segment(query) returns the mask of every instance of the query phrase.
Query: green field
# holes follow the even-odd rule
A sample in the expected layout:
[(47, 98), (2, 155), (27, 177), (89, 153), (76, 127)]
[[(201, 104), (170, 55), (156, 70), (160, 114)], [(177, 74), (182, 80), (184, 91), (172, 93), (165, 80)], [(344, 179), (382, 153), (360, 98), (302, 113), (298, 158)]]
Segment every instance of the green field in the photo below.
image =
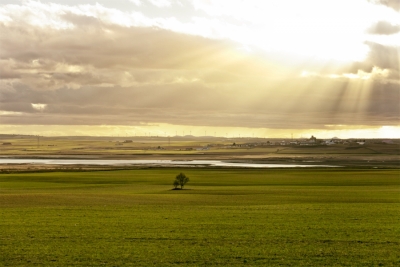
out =
[[(278, 169), (257, 170), (235, 169), (149, 169), (140, 170), (83, 172), (56, 172), (0, 174), (0, 266), (241, 266), (400, 266), (400, 170)], [(181, 171), (191, 178), (184, 190), (171, 191), (174, 178)]]

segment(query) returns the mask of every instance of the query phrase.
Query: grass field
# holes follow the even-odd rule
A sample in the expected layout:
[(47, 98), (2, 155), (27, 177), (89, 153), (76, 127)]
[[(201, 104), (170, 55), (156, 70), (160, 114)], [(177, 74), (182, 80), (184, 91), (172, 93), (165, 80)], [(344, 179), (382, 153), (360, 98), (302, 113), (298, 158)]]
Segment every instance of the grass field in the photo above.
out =
[[(167, 168), (120, 171), (23, 173), (0, 175), (0, 266), (238, 266), (400, 266), (400, 170), (279, 169), (258, 170), (232, 169), (171, 169)], [(175, 175), (182, 171), (191, 178), (185, 190), (170, 191)]]

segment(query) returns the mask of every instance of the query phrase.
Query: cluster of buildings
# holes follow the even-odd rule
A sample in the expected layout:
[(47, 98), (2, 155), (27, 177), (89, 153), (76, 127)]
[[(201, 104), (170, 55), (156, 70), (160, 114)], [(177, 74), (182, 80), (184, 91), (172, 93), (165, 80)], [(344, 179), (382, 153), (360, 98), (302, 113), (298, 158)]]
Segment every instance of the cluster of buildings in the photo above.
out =
[(314, 136), (312, 136), (308, 139), (292, 140), (294, 139), (286, 140), (270, 141), (254, 143), (250, 143), (238, 144), (234, 143), (228, 147), (233, 148), (239, 148), (247, 147), (247, 148), (263, 146), (303, 146), (332, 145), (337, 145), (341, 144), (346, 145), (352, 144), (359, 145), (364, 145), (366, 142), (366, 140), (343, 140), (336, 137), (328, 140), (318, 139)]

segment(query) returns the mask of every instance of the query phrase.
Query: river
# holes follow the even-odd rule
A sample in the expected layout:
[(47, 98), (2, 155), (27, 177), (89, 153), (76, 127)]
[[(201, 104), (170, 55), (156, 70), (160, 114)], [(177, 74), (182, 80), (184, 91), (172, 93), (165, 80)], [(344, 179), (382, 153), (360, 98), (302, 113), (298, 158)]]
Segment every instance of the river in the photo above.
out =
[(151, 166), (202, 166), (225, 167), (257, 168), (283, 168), (306, 167), (338, 167), (340, 166), (326, 165), (296, 164), (282, 164), (260, 163), (232, 162), (227, 162), (215, 160), (192, 160), (188, 161), (170, 160), (123, 160), (101, 159), (31, 159), (0, 159), (0, 164), (35, 164), (58, 165), (88, 165), (121, 166), (138, 166), (142, 165)]

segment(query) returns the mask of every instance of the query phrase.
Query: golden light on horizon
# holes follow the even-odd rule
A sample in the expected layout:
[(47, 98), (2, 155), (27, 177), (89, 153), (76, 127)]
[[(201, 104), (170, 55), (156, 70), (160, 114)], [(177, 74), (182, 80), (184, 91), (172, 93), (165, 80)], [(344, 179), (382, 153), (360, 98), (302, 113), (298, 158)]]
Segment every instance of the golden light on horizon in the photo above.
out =
[(121, 125), (95, 125), (91, 126), (85, 125), (30, 125), (26, 126), (10, 125), (4, 125), (1, 134), (19, 134), (49, 136), (102, 136), (125, 137), (160, 137), (189, 136), (200, 137), (205, 136), (225, 138), (260, 138), (297, 139), (308, 138), (313, 135), (320, 139), (329, 139), (336, 137), (343, 139), (354, 138), (376, 139), (389, 138), (400, 138), (400, 126), (381, 126), (373, 127), (369, 126), (339, 125), (328, 125), (323, 129), (276, 129), (262, 128), (228, 127), (196, 126), (162, 124), (156, 124), (152, 125), (131, 126)]

